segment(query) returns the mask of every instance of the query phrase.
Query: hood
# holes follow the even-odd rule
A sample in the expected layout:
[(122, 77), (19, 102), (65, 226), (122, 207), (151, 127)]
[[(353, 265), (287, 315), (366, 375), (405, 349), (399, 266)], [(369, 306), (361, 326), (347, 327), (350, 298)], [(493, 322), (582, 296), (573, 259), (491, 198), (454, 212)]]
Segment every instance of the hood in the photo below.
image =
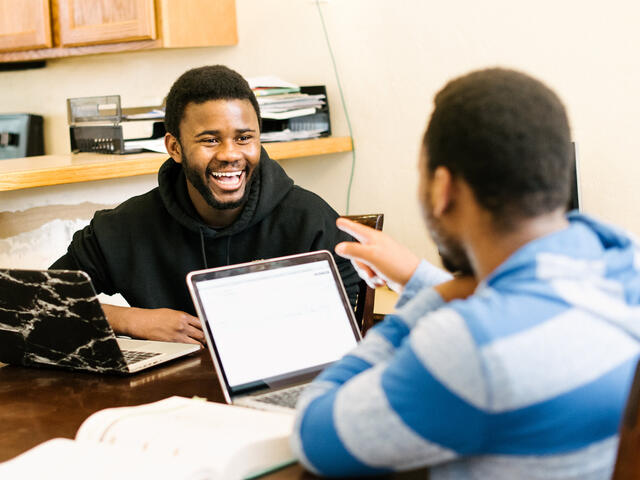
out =
[(640, 258), (638, 246), (632, 237), (621, 229), (605, 224), (583, 214), (572, 212), (567, 217), (570, 223), (568, 228), (537, 239), (523, 246), (493, 272), (485, 281), (486, 286), (509, 289), (509, 282), (526, 282), (534, 288), (541, 288), (540, 294), (545, 294), (543, 285), (549, 286), (569, 302), (593, 310), (604, 316), (613, 315), (614, 311), (606, 312), (606, 308), (640, 305)]
[(221, 229), (215, 229), (207, 225), (201, 220), (190, 199), (186, 185), (186, 179), (182, 166), (170, 158), (161, 166), (158, 175), (159, 190), (164, 206), (175, 220), (189, 230), (203, 234), (208, 237), (213, 236), (219, 237), (233, 235), (257, 223), (267, 216), (277, 206), (293, 187), (293, 181), (276, 162), (270, 159), (265, 149), (261, 147), (261, 154), (259, 163), (254, 173), (254, 179), (251, 184), (250, 191), (247, 201), (239, 217), (230, 225)]

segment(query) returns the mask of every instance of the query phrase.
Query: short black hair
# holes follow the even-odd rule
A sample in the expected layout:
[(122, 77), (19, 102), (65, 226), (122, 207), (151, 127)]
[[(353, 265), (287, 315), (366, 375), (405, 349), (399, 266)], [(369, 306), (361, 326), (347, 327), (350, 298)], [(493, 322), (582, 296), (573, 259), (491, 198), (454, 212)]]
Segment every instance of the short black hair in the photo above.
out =
[(507, 229), (512, 228), (517, 220), (534, 217), (566, 205), (569, 197), (572, 157), (570, 128), (564, 106), (556, 94), (541, 82), (517, 71), (494, 68), (473, 72), (449, 82), (435, 97), (435, 108), (424, 136), (423, 146), (426, 154), (428, 173), (432, 174), (438, 166), (445, 166), (455, 176), (459, 176), (468, 183), (480, 205), (491, 213), (496, 225)]
[(261, 129), (261, 119), (259, 106), (256, 98), (247, 81), (237, 72), (223, 65), (214, 65), (191, 69), (181, 75), (173, 84), (166, 99), (165, 116), (165, 130), (179, 140), (179, 128), (186, 106), (190, 103), (200, 104), (210, 100), (249, 100), (255, 111)]

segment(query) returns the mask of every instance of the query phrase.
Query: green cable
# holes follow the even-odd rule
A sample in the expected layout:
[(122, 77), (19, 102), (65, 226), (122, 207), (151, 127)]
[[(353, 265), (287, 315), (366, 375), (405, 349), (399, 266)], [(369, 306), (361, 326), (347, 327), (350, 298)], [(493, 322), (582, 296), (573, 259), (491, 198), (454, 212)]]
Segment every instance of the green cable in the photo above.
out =
[(356, 152), (354, 139), (351, 124), (344, 97), (343, 91), (331, 45), (320, 5), (319, 0), (316, 0), (316, 4), (322, 25), (325, 38), (331, 59), (339, 91), (344, 113), (347, 123), (349, 132), (352, 142), (352, 161), (347, 192), (346, 213), (348, 216), (350, 209), (350, 200), (355, 168), (356, 158)]

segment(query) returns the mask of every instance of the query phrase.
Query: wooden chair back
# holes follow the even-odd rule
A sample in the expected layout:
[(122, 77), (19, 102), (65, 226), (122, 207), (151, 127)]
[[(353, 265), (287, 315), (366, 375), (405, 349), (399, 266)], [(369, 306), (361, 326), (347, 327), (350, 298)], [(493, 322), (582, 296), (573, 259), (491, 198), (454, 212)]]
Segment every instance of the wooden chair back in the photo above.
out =
[[(355, 313), (356, 319), (363, 335), (374, 323), (374, 311), (375, 289), (369, 287), (364, 280), (360, 280)], [(343, 216), (345, 218), (381, 231), (383, 227), (384, 218), (384, 214), (370, 214)]]
[(640, 403), (640, 361), (636, 369), (633, 382), (631, 386), (623, 418), (620, 426), (618, 450), (615, 467), (612, 480), (636, 480), (640, 479), (640, 423), (639, 419)]

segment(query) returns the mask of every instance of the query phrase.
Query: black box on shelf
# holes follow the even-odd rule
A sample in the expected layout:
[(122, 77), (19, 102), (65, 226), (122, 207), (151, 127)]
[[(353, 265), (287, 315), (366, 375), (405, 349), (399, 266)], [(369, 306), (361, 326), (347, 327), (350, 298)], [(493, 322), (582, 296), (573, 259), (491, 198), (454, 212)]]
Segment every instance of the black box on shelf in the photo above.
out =
[(27, 114), (2, 114), (0, 117), (0, 159), (19, 158), (30, 156), (44, 155), (43, 126), (43, 117), (39, 115)]
[[(67, 99), (67, 106), (70, 135), (70, 143), (72, 152), (88, 152), (114, 154), (139, 153), (144, 148), (131, 147), (134, 141), (155, 139), (164, 137), (165, 133), (164, 122), (164, 112), (158, 107), (121, 108), (119, 94), (108, 96), (86, 97)], [(143, 121), (151, 124), (151, 130), (146, 137), (127, 138), (123, 128)]]

